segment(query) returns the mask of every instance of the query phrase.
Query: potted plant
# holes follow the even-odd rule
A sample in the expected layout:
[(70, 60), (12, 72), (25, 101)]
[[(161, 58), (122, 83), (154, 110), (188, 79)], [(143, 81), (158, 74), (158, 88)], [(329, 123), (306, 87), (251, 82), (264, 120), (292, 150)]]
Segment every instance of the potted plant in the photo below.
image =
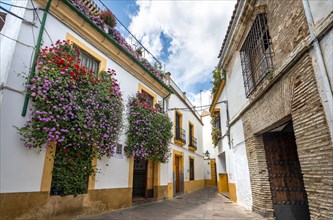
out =
[(138, 48), (137, 47), (136, 52), (141, 58), (143, 53), (142, 51), (142, 48)]
[(109, 10), (105, 10), (100, 12), (100, 16), (101, 20), (103, 20), (105, 24), (109, 26), (109, 28), (114, 28), (116, 26), (117, 22), (116, 18), (113, 13)]

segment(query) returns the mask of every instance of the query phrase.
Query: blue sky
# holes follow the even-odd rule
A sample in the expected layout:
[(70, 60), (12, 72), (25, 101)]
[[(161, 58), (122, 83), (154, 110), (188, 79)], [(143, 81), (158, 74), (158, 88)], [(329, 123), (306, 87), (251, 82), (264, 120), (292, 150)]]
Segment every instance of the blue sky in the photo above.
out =
[[(209, 104), (209, 100), (212, 77), (212, 72), (218, 61), (217, 57), (235, 4), (235, 0), (221, 0), (217, 1), (211, 0), (177, 0), (179, 1), (171, 0), (156, 1), (142, 0), (138, 1), (134, 0), (101, 0), (117, 17), (141, 42), (147, 49), (165, 65), (165, 70), (171, 72), (171, 76), (181, 89), (186, 91), (191, 101), (198, 106), (200, 98), (200, 90), (202, 90), (203, 100), (203, 104)], [(98, 3), (99, 0), (94, 0)]]

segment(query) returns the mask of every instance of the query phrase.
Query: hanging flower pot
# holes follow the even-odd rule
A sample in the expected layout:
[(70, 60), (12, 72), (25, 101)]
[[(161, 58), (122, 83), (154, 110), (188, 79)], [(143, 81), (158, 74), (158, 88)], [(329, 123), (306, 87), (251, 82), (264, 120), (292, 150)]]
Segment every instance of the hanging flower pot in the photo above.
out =
[(114, 28), (116, 26), (117, 22), (116, 18), (112, 12), (108, 10), (105, 10), (100, 12), (100, 16), (101, 20), (103, 20), (105, 24), (107, 24), (110, 28)]

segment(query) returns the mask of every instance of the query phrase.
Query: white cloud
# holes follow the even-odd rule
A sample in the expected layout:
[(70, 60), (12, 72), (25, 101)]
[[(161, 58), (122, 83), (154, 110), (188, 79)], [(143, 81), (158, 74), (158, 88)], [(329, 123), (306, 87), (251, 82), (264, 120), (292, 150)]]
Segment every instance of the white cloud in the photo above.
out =
[(136, 1), (140, 9), (135, 15), (131, 17), (132, 21), (129, 27), (131, 31), (137, 38), (142, 40), (143, 45), (154, 55), (160, 55), (163, 48), (160, 36), (161, 31), (171, 39), (171, 46), (169, 49), (170, 54), (169, 61), (166, 65), (166, 70), (170, 71), (175, 82), (184, 90), (189, 94), (194, 92), (196, 83), (210, 82), (212, 77), (211, 73), (218, 61), (217, 57), (234, 7), (235, 1), (229, 1), (225, 0), (217, 1), (208, 0), (202, 1)]

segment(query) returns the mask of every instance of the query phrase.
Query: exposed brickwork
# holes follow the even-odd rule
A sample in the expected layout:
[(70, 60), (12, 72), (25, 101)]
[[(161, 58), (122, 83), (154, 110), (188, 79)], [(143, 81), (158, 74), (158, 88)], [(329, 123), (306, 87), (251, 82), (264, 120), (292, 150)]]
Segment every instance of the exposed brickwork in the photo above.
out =
[(303, 174), (304, 183), (308, 198), (310, 213), (312, 219), (333, 219), (333, 149), (328, 127), (323, 108), (318, 91), (312, 65), (310, 59), (306, 58), (299, 70), (295, 73), (293, 85), (294, 89), (292, 108), (292, 116), (294, 127), (299, 158)]
[(274, 66), (281, 66), (285, 59), (290, 53), (300, 42), (305, 36), (309, 35), (309, 32), (304, 11), (301, 0), (282, 0), (280, 1), (267, 1), (267, 18), (268, 22), (269, 30), (272, 40), (272, 44), (275, 55), (273, 59)]
[(271, 216), (272, 214), (272, 205), (271, 194), (269, 186), (265, 153), (261, 135), (254, 135), (263, 132), (268, 128), (282, 123), (291, 118), (293, 122), (294, 129), (299, 158), (303, 175), (304, 183), (308, 198), (310, 213), (312, 219), (331, 219), (333, 215), (333, 149), (325, 116), (319, 95), (310, 56), (307, 54), (278, 82), (258, 101), (244, 114), (243, 119), (250, 173), (253, 197), (253, 210)]
[(252, 128), (252, 123), (244, 118), (243, 121), (247, 150), (248, 163), (250, 174), (251, 186), (253, 203), (252, 210), (260, 214), (265, 217), (272, 217), (274, 216), (271, 193), (265, 154), (262, 137), (253, 135)]

